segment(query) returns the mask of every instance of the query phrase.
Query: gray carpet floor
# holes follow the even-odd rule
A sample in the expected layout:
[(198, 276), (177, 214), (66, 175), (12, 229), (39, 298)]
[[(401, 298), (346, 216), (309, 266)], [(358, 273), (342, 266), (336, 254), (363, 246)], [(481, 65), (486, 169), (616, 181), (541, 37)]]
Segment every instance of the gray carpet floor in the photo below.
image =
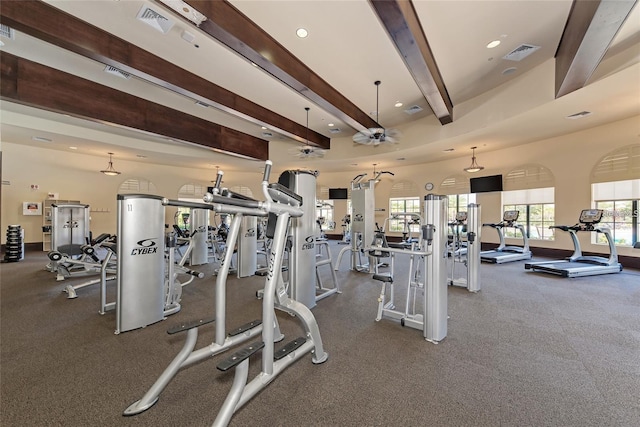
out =
[[(483, 264), (480, 269), (482, 290), (474, 295), (461, 288), (448, 288), (448, 337), (438, 345), (424, 341), (421, 331), (404, 327), (394, 320), (375, 321), (379, 283), (371, 280), (371, 275), (349, 271), (346, 256), (337, 275), (344, 291), (323, 300), (313, 309), (330, 359), (316, 366), (307, 355), (290, 367), (232, 417), (232, 426), (640, 426), (640, 272), (629, 269), (617, 274), (570, 279), (525, 271), (522, 262), (501, 265)], [(200, 269), (208, 275), (184, 288), (181, 312), (142, 329), (115, 335), (115, 312), (99, 315), (99, 288), (82, 289), (77, 299), (69, 300), (62, 291), (67, 282), (56, 282), (54, 273), (45, 271), (46, 255), (29, 251), (22, 262), (0, 264), (0, 412), (1, 426), (210, 426), (230, 387), (233, 375), (216, 370), (220, 355), (182, 370), (166, 389), (155, 406), (136, 417), (122, 417), (123, 409), (141, 397), (182, 346), (185, 334), (168, 335), (165, 330), (178, 323), (214, 314), (213, 263)], [(261, 317), (261, 301), (254, 298), (265, 278), (257, 277), (228, 280), (228, 327), (236, 326)], [(406, 260), (397, 259), (395, 269), (397, 288), (396, 301), (402, 304), (408, 276)], [(296, 319), (279, 312), (278, 317), (283, 332), (292, 339), (302, 331)], [(213, 342), (214, 325), (202, 326), (197, 349)], [(259, 357), (251, 365), (250, 376), (256, 375)], [(332, 241), (333, 258), (343, 247)], [(330, 274), (325, 270), (322, 282), (330, 284)]]

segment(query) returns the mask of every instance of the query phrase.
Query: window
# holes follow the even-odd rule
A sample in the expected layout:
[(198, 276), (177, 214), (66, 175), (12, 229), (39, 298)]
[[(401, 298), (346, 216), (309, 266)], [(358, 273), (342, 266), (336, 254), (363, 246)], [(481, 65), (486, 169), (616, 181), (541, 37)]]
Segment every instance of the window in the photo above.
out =
[[(553, 230), (548, 227), (555, 225), (554, 187), (523, 190), (504, 191), (502, 195), (503, 199), (503, 212), (509, 210), (515, 210), (519, 211), (518, 223), (523, 225), (529, 239), (544, 240), (554, 240)], [(519, 231), (516, 229), (504, 229), (504, 236), (512, 238), (521, 238)]]
[(403, 213), (403, 212), (420, 214), (421, 211), (420, 206), (420, 201), (419, 197), (411, 197), (407, 198), (389, 198), (389, 207), (390, 217), (386, 231), (390, 232), (407, 233), (416, 233), (420, 230), (418, 224), (408, 224), (411, 222), (411, 218), (407, 216), (398, 216), (394, 218), (394, 214)]
[[(604, 210), (603, 218), (600, 225), (610, 229), (611, 235), (616, 245), (623, 246), (633, 246), (638, 240), (640, 232), (640, 227), (638, 221), (638, 211), (640, 203), (640, 179), (598, 183), (592, 184), (592, 198), (594, 202), (595, 208)], [(606, 237), (600, 233), (593, 233), (591, 242), (599, 244), (607, 244)]]
[(448, 217), (449, 221), (454, 221), (458, 212), (466, 212), (468, 209), (468, 204), (476, 202), (476, 194), (454, 194), (448, 196)]
[(316, 211), (316, 217), (320, 222), (321, 230), (334, 230), (336, 227), (333, 217), (334, 206), (333, 205), (333, 200), (317, 200)]

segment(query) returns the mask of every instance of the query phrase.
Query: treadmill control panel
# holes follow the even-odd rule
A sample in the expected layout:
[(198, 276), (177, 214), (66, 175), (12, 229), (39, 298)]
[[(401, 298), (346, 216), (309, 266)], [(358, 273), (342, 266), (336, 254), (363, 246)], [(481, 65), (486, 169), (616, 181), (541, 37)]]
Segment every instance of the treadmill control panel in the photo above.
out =
[(579, 222), (582, 224), (596, 224), (600, 222), (603, 215), (603, 210), (599, 209), (585, 209), (587, 210), (582, 210), (580, 215)]
[(508, 210), (510, 211), (505, 211), (503, 215), (503, 221), (512, 222), (517, 220), (519, 216), (519, 211), (517, 210)]
[(457, 222), (463, 222), (467, 220), (467, 212), (465, 211), (460, 211), (456, 213), (456, 218), (455, 218)]

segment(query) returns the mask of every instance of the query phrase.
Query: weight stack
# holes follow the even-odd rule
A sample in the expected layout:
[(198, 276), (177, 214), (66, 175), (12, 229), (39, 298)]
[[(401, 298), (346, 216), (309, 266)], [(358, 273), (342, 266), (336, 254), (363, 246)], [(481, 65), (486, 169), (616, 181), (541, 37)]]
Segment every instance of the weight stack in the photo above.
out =
[(5, 256), (4, 259), (7, 262), (16, 262), (24, 259), (24, 231), (20, 225), (9, 225), (6, 234)]

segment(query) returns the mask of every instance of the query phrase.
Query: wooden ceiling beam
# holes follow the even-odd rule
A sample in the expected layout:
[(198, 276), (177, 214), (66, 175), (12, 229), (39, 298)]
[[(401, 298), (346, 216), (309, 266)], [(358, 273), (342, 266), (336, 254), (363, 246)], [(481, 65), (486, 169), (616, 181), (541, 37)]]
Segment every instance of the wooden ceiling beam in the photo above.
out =
[(0, 56), (0, 98), (32, 107), (108, 124), (113, 124), (207, 147), (214, 150), (258, 160), (267, 160), (269, 155), (269, 142), (208, 121), (73, 75), (8, 53), (4, 52)]
[(310, 144), (326, 149), (330, 149), (330, 138), (311, 130), (299, 124), (233, 93), (111, 34), (91, 25), (39, 0), (16, 1), (3, 2), (0, 12), (0, 22), (22, 32), (91, 59), (117, 68), (140, 78), (175, 92), (212, 106), (220, 110), (301, 142), (308, 140)]
[(442, 125), (453, 122), (453, 105), (419, 19), (412, 2), (408, 0), (369, 0), (371, 5), (396, 47), (427, 102)]
[(358, 131), (379, 126), (368, 114), (361, 110), (309, 68), (262, 29), (233, 6), (226, 1), (194, 0), (187, 0), (188, 4), (207, 18), (198, 28), (274, 77), (326, 111)]
[(638, 0), (574, 0), (556, 53), (555, 86), (556, 99), (560, 97), (584, 87), (591, 76), (601, 61), (614, 38)]

